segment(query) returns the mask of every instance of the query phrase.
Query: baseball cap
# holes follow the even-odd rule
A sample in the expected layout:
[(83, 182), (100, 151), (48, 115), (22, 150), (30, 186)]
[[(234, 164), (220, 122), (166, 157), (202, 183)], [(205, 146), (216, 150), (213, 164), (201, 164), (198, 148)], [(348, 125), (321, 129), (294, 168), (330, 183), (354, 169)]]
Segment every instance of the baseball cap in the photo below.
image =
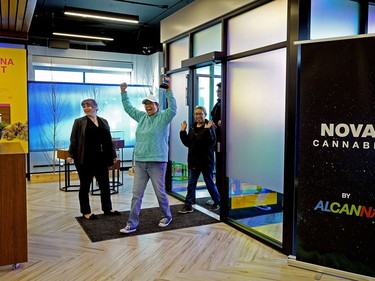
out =
[(145, 101), (150, 101), (155, 103), (159, 103), (157, 97), (153, 95), (148, 95), (144, 100), (143, 98), (142, 104), (144, 104), (147, 102)]

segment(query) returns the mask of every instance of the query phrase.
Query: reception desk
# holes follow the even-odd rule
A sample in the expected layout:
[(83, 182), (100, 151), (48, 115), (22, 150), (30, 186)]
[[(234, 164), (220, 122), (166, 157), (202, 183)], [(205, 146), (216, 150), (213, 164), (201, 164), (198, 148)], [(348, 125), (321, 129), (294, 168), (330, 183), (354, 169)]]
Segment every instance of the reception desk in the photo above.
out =
[(0, 265), (12, 265), (16, 268), (19, 263), (28, 261), (27, 228), (27, 216), (26, 193), (26, 177), (25, 154), (20, 143), (10, 142), (0, 142)]

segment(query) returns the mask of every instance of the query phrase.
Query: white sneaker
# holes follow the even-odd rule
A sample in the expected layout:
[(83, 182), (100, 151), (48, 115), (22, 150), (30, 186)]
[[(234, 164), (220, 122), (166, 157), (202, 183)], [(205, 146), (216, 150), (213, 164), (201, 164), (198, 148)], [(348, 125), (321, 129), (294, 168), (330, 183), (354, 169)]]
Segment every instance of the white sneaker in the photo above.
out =
[(268, 211), (271, 210), (271, 207), (266, 205), (256, 205), (258, 206), (254, 206), (257, 208), (264, 211)]
[(214, 205), (214, 201), (211, 199), (209, 200), (207, 200), (206, 204), (209, 205)]
[(161, 227), (166, 227), (171, 223), (172, 219), (172, 217), (170, 218), (165, 218), (167, 217), (163, 218), (159, 221), (159, 222), (158, 226)]
[(138, 229), (134, 228), (133, 228), (129, 225), (126, 225), (124, 228), (120, 229), (120, 233), (124, 233), (126, 234), (134, 232)]

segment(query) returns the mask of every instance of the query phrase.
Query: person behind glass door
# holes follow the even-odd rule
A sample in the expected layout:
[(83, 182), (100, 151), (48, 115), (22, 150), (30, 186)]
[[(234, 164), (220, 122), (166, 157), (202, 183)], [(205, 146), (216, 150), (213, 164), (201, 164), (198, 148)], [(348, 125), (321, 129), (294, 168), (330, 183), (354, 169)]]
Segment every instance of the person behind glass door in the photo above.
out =
[[(211, 117), (216, 129), (216, 142), (217, 142), (215, 146), (215, 158), (216, 180), (216, 185), (221, 196), (222, 194), (223, 196), (223, 188), (221, 182), (222, 170), (221, 165), (222, 167), (222, 152), (220, 151), (221, 139), (221, 103), (222, 91), (221, 82), (217, 84), (217, 91), (216, 89), (217, 97), (217, 101), (211, 111)], [(210, 199), (207, 203), (211, 205), (213, 203)]]
[(133, 119), (138, 122), (136, 133), (136, 142), (134, 148), (135, 169), (134, 173), (133, 192), (129, 217), (126, 226), (119, 231), (122, 233), (131, 233), (136, 231), (139, 223), (139, 217), (143, 197), (148, 181), (151, 180), (159, 205), (162, 217), (158, 224), (159, 227), (166, 227), (171, 223), (172, 219), (168, 198), (165, 188), (165, 179), (168, 157), (168, 149), (169, 129), (170, 123), (177, 112), (176, 101), (171, 90), (171, 78), (167, 77), (169, 84), (165, 94), (168, 106), (166, 110), (159, 110), (159, 102), (155, 95), (150, 95), (142, 101), (145, 111), (141, 111), (136, 108), (130, 103), (127, 91), (127, 83), (120, 84), (122, 102), (125, 112)]
[(184, 207), (178, 212), (183, 214), (193, 212), (192, 204), (195, 204), (196, 196), (196, 188), (198, 179), (201, 173), (202, 173), (208, 191), (213, 201), (212, 206), (208, 209), (213, 210), (218, 210), (220, 206), (220, 196), (213, 180), (214, 158), (214, 148), (216, 141), (216, 139), (213, 121), (209, 121), (205, 118), (207, 114), (206, 109), (202, 106), (197, 106), (194, 111), (195, 122), (193, 124), (190, 128), (188, 133), (186, 132), (187, 126), (187, 122), (185, 121), (181, 124), (180, 135), (181, 142), (188, 148), (188, 180), (187, 193)]
[(98, 105), (94, 99), (84, 99), (81, 103), (85, 116), (80, 118), (75, 119), (72, 129), (67, 161), (75, 164), (79, 176), (80, 184), (79, 194), (80, 210), (84, 218), (90, 220), (97, 219), (97, 216), (91, 212), (91, 208), (89, 202), (89, 191), (94, 176), (99, 184), (101, 202), (101, 208), (105, 215), (119, 216), (120, 212), (113, 210), (110, 196), (109, 177), (109, 167), (114, 165), (118, 161), (116, 152), (113, 144), (109, 125), (106, 119), (97, 116)]
[[(217, 84), (216, 95), (217, 93), (217, 101), (211, 111), (211, 116), (212, 120), (216, 126), (220, 128), (221, 124), (221, 86), (221, 82)], [(220, 141), (220, 136), (217, 135), (217, 141)]]

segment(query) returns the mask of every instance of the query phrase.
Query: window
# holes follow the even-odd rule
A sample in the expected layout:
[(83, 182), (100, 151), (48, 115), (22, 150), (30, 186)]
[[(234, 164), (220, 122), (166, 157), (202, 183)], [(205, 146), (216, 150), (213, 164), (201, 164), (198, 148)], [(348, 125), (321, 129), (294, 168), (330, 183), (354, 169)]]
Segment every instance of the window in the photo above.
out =
[(119, 84), (125, 81), (130, 81), (130, 72), (119, 73), (119, 72), (114, 73), (92, 72), (70, 71), (37, 69), (35, 71), (35, 81), (48, 82), (59, 82), (80, 83), (103, 84)]
[(359, 14), (360, 6), (358, 2), (347, 0), (311, 0), (311, 22), (310, 39), (318, 39), (334, 37), (355, 35), (359, 34)]
[(129, 72), (125, 73), (97, 73), (87, 72), (89, 73), (85, 73), (85, 83), (104, 84), (120, 84), (125, 81), (130, 81), (130, 74)]
[(375, 33), (375, 5), (373, 4), (369, 4), (368, 22), (368, 33)]
[(71, 82), (82, 83), (83, 81), (83, 74), (82, 72), (62, 71), (54, 70), (50, 70), (36, 69), (35, 72), (35, 81), (52, 82)]

